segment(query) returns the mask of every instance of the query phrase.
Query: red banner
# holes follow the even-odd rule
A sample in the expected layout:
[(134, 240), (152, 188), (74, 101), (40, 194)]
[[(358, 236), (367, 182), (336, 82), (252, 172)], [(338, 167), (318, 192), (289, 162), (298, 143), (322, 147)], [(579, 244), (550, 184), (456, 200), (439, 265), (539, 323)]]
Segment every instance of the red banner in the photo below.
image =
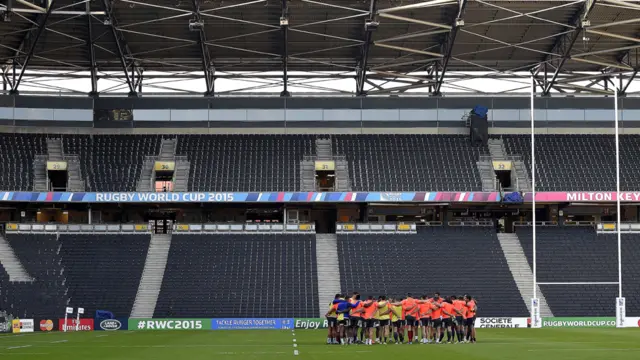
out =
[(78, 323), (75, 318), (68, 318), (65, 325), (65, 319), (59, 319), (59, 330), (64, 331), (66, 326), (66, 331), (76, 331), (76, 325), (78, 325), (78, 331), (94, 331), (94, 319), (90, 318), (80, 318)]

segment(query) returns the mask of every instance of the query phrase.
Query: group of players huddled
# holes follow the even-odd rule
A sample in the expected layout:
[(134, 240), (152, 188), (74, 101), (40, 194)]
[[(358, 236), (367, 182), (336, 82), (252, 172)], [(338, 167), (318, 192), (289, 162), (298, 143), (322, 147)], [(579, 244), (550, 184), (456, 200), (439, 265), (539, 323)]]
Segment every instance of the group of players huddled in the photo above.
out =
[(356, 292), (348, 298), (341, 294), (336, 294), (326, 314), (329, 326), (327, 344), (360, 344), (371, 345), (375, 343), (386, 344), (391, 341), (397, 344), (404, 344), (406, 339), (408, 344), (417, 343), (427, 344), (431, 343), (440, 344), (445, 343), (443, 336), (447, 335), (446, 343), (463, 343), (476, 342), (475, 325), (477, 310), (477, 301), (468, 294), (461, 297), (451, 296), (443, 299), (438, 292), (431, 299), (424, 295), (418, 299), (409, 294), (403, 298), (388, 298), (381, 296), (376, 300), (370, 295), (366, 300), (360, 300), (360, 294)]

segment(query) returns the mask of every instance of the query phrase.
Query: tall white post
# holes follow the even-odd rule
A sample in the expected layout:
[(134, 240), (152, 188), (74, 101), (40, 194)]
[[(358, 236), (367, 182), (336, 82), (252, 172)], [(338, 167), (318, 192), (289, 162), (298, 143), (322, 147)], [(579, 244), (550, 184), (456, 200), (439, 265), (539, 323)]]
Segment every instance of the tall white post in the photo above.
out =
[(622, 254), (621, 247), (621, 210), (620, 187), (620, 160), (619, 137), (619, 130), (618, 91), (618, 79), (617, 76), (614, 80), (614, 106), (615, 150), (616, 174), (616, 199), (617, 221), (616, 225), (618, 256), (618, 296), (616, 299), (616, 327), (625, 327), (626, 308), (625, 299), (622, 294), (622, 263), (621, 258)]
[(543, 325), (540, 316), (540, 305), (537, 296), (537, 267), (536, 244), (536, 190), (535, 186), (536, 182), (535, 153), (535, 125), (534, 108), (535, 80), (532, 74), (531, 80), (530, 103), (531, 135), (531, 154), (532, 190), (532, 197), (533, 245), (533, 267), (532, 271), (533, 279), (533, 287), (532, 291), (533, 297), (531, 300), (531, 327), (535, 328), (539, 328)]
[[(616, 188), (617, 226), (616, 224), (617, 229), (618, 257), (618, 287), (619, 292), (618, 296), (622, 298), (622, 276), (621, 253), (621, 210), (620, 187), (620, 160), (619, 137), (619, 121), (618, 98), (618, 90), (617, 85), (614, 88), (614, 108), (615, 112), (614, 119), (615, 132), (616, 166)], [(613, 84), (618, 84), (618, 79), (616, 78)]]

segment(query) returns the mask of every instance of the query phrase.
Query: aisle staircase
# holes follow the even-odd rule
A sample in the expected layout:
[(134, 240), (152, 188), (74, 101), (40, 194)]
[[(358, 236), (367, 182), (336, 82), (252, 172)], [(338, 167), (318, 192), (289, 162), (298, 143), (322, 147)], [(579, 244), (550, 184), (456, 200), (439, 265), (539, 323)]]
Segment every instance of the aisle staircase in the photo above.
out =
[(329, 305), (334, 298), (335, 294), (340, 293), (341, 289), (340, 280), (340, 273), (337, 249), (337, 234), (316, 234), (316, 256), (318, 283), (318, 297), (320, 313), (318, 317), (324, 317)]
[(0, 264), (5, 270), (9, 276), (9, 282), (29, 282), (34, 281), (29, 275), (18, 258), (10, 245), (4, 237), (0, 233)]
[[(524, 252), (517, 234), (513, 233), (499, 233), (498, 238), (509, 267), (517, 286), (529, 312), (531, 312), (531, 300), (533, 297), (533, 274)], [(536, 290), (540, 305), (540, 311), (541, 317), (554, 317), (542, 292), (537, 285)]]
[(153, 317), (156, 305), (161, 288), (171, 244), (171, 234), (153, 234), (150, 243), (146, 259), (144, 268), (131, 314), (131, 318), (149, 318)]

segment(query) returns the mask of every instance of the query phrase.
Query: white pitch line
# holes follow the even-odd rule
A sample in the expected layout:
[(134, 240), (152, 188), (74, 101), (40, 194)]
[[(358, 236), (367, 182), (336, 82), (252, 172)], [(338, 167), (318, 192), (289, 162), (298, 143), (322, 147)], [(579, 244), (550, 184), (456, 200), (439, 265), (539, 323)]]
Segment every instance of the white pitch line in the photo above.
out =
[(640, 348), (600, 348), (596, 349), (590, 348), (561, 348), (555, 349), (551, 348), (547, 348), (545, 349), (532, 349), (528, 350), (529, 352), (540, 351), (595, 351), (639, 351), (640, 353)]
[(98, 338), (106, 337), (109, 335), (97, 335), (99, 336), (95, 336)]
[(33, 345), (21, 345), (23, 346), (17, 346), (9, 347), (6, 349), (10, 350), (13, 349), (28, 348), (32, 346)]
[(49, 343), (64, 343), (69, 341), (67, 340), (59, 340), (57, 341), (53, 341)]

